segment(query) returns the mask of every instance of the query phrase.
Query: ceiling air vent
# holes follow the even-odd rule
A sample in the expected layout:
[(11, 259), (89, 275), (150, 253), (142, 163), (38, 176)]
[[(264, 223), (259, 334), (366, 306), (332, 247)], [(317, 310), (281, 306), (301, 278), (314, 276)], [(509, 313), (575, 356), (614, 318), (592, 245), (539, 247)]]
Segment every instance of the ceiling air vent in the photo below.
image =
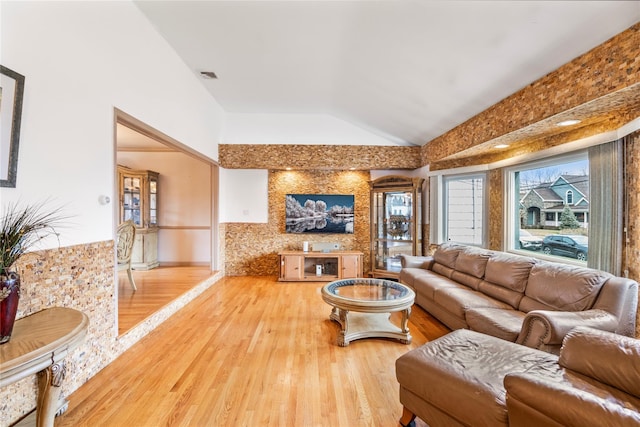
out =
[(201, 71), (200, 73), (203, 78), (208, 79), (217, 79), (217, 77), (215, 73), (211, 71)]

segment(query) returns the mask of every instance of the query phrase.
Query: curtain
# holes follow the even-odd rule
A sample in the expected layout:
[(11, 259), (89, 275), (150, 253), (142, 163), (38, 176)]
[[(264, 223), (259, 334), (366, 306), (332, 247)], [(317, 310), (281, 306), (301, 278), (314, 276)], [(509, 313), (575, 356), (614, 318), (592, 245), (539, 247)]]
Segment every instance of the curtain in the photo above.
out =
[(619, 276), (621, 274), (623, 234), (623, 198), (624, 190), (623, 171), (624, 167), (623, 152), (623, 139), (595, 146), (589, 148), (589, 186), (590, 190), (589, 227), (589, 243), (588, 266), (605, 271)]

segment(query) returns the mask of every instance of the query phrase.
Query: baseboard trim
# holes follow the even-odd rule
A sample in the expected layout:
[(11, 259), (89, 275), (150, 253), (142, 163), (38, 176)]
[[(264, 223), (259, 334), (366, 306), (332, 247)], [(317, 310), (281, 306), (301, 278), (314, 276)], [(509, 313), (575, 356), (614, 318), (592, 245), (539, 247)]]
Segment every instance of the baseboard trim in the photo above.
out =
[(160, 267), (209, 267), (211, 263), (207, 262), (160, 262)]

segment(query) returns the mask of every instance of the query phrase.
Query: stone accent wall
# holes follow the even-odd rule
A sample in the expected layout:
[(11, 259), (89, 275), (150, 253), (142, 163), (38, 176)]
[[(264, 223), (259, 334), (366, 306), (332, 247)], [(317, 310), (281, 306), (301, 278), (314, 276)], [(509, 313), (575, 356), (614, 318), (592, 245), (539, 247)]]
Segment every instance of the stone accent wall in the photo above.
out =
[[(431, 164), (487, 141), (494, 141), (498, 138), (516, 132), (520, 132), (532, 125), (618, 91), (622, 91), (640, 83), (640, 23), (632, 27), (508, 97), (422, 147), (422, 165)], [(515, 134), (518, 140), (523, 140), (522, 135)]]
[[(67, 374), (62, 387), (62, 396), (68, 396), (122, 353), (220, 278), (220, 273), (200, 284), (154, 314), (122, 336), (117, 336), (117, 313), (114, 241), (104, 241), (29, 253), (21, 258), (15, 269), (21, 276), (21, 294), (17, 318), (21, 318), (50, 307), (69, 307), (84, 312), (89, 318), (88, 333), (84, 343), (66, 357)], [(35, 408), (37, 392), (36, 374), (0, 389), (0, 427), (12, 424)]]
[(489, 187), (488, 196), (488, 216), (489, 249), (496, 250), (501, 250), (502, 246), (505, 213), (504, 212), (504, 202), (503, 171), (500, 169), (490, 170), (488, 177), (488, 183)]
[[(623, 271), (628, 271), (628, 277), (640, 283), (640, 130), (626, 137), (625, 149), (626, 151), (625, 166), (625, 185), (626, 205), (625, 209), (628, 213), (626, 227), (627, 231), (626, 238), (628, 243), (624, 246)], [(636, 337), (640, 337), (640, 303), (639, 301), (638, 314), (636, 324)]]
[[(89, 317), (90, 323), (86, 341), (66, 358), (67, 375), (63, 384), (62, 395), (67, 396), (73, 391), (113, 360), (113, 347), (117, 337), (114, 283), (115, 263), (113, 241), (108, 241), (31, 253), (21, 258), (16, 268), (21, 276), (21, 294), (17, 317), (21, 318), (49, 307), (59, 306), (72, 308), (85, 312)], [(0, 390), (0, 411), (3, 415), (2, 424), (13, 421), (32, 410), (36, 405), (37, 388), (35, 375)]]
[[(266, 224), (229, 223), (224, 225), (225, 257), (225, 270), (227, 275), (235, 276), (242, 275), (279, 275), (278, 252), (285, 250), (302, 250), (302, 242), (338, 242), (344, 250), (355, 250), (364, 252), (364, 271), (369, 271), (370, 213), (369, 172), (359, 171), (333, 171), (317, 170), (273, 171), (269, 172), (268, 184), (269, 196), (269, 218)], [(300, 194), (353, 194), (355, 199), (354, 234), (286, 234), (285, 229), (285, 198), (287, 193)]]
[(389, 146), (355, 146), (347, 145), (343, 146), (311, 145), (250, 145), (220, 144), (219, 149), (219, 162), (222, 167), (229, 169), (283, 169), (290, 167), (299, 170), (348, 170), (352, 168), (359, 170), (390, 169), (415, 169), (420, 167), (420, 155), (421, 147)]
[[(516, 157), (533, 153), (585, 138), (617, 129), (640, 116), (640, 99), (635, 101), (636, 110), (631, 113), (611, 117), (607, 120), (588, 126), (583, 126), (577, 129), (552, 136), (532, 138), (524, 137), (516, 142), (515, 136), (518, 132), (490, 141), (489, 145), (493, 146), (501, 142), (511, 144), (507, 150), (496, 151), (481, 154), (470, 157), (454, 158), (438, 161), (430, 165), (430, 170), (441, 170), (462, 167), (472, 164), (489, 164), (509, 158)], [(475, 147), (479, 150), (485, 150), (485, 144), (480, 144)], [(476, 150), (470, 149), (465, 152), (470, 155)]]

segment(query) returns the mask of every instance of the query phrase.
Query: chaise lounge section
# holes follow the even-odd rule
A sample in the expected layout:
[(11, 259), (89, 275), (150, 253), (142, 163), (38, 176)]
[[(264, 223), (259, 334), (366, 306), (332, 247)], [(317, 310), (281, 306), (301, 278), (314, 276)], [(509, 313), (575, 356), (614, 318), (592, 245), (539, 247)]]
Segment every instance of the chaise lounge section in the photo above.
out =
[(640, 426), (640, 340), (590, 328), (579, 327), (572, 330), (566, 337), (559, 356), (465, 329), (457, 330), (401, 356), (396, 362), (396, 376), (400, 385), (400, 401), (404, 405), (400, 425), (412, 425), (416, 415), (432, 427), (445, 426), (508, 426), (512, 427), (607, 426)]
[(530, 347), (558, 354), (564, 336), (574, 327), (585, 326), (633, 337), (635, 333), (638, 298), (638, 282), (590, 268), (568, 265), (502, 252), (492, 251), (456, 244), (447, 243), (440, 246), (433, 255), (428, 257), (402, 256), (402, 268), (398, 279), (416, 292), (415, 302), (451, 329), (469, 329)]

